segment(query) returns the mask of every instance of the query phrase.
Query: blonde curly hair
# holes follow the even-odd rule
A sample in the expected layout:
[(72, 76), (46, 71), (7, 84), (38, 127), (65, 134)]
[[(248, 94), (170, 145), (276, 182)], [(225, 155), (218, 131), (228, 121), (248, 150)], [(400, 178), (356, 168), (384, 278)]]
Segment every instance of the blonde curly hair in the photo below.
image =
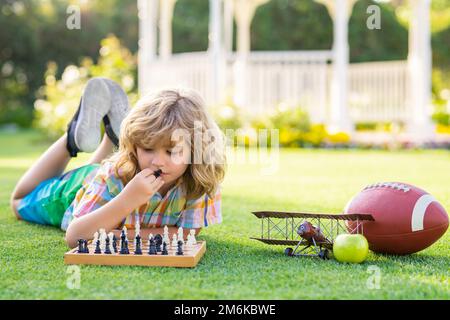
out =
[[(203, 156), (201, 162), (190, 162), (182, 177), (182, 183), (187, 199), (197, 199), (206, 193), (209, 197), (213, 197), (219, 185), (223, 181), (226, 167), (226, 159), (224, 151), (225, 136), (206, 110), (205, 103), (199, 94), (193, 90), (184, 88), (168, 88), (145, 96), (139, 100), (122, 122), (119, 143), (119, 150), (106, 160), (114, 164), (116, 174), (125, 185), (141, 170), (139, 167), (136, 148), (152, 148), (163, 143), (173, 146), (178, 142), (173, 140), (173, 134), (175, 130), (180, 129), (189, 133), (187, 144), (190, 149), (191, 155), (190, 159), (198, 159), (199, 154), (209, 154), (207, 164)], [(202, 137), (212, 137), (208, 140), (201, 138), (201, 147), (197, 146), (198, 140), (193, 137), (199, 133), (200, 128)]]

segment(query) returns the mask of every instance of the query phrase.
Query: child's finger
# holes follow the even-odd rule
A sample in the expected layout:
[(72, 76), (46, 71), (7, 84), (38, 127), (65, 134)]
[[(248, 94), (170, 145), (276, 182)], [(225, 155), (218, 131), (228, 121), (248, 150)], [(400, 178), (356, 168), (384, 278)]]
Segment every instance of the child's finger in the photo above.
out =
[(153, 178), (150, 180), (149, 180), (151, 184), (158, 185), (161, 180), (162, 182), (162, 178), (160, 177), (156, 178), (152, 175)]
[(153, 175), (151, 171), (149, 171), (151, 172), (147, 175), (143, 177), (150, 183), (153, 183), (157, 178)]
[(162, 180), (158, 181), (157, 186), (157, 188), (158, 190), (161, 186), (162, 188), (162, 186), (165, 182), (161, 179)]
[(153, 171), (148, 168), (145, 168), (138, 173), (138, 174), (144, 176), (144, 177), (148, 177), (148, 176), (152, 175)]

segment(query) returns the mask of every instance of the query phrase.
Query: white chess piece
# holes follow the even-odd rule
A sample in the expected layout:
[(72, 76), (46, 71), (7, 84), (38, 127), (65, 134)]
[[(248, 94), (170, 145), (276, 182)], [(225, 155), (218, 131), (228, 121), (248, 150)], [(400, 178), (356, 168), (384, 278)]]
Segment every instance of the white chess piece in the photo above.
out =
[(178, 229), (178, 240), (181, 241), (179, 240), (183, 241), (183, 245), (184, 243), (184, 236), (183, 229), (184, 228), (180, 227)]
[(178, 244), (177, 236), (178, 235), (174, 233), (173, 236), (172, 245), (171, 243), (172, 247), (176, 248)]
[(186, 248), (190, 248), (192, 245), (191, 235), (189, 234), (188, 233), (187, 238), (186, 245), (185, 243)]
[(137, 218), (136, 220), (135, 227), (135, 235), (136, 237), (139, 233), (140, 235), (140, 222)]
[(96, 232), (95, 231), (92, 243), (95, 244), (96, 244), (96, 243), (99, 238), (99, 234), (100, 233)]
[(111, 253), (114, 253), (113, 240), (114, 235), (113, 232), (111, 232), (108, 234), (109, 242), (109, 246)]
[(195, 231), (196, 230), (192, 229), (190, 231), (190, 235), (189, 233), (190, 237), (191, 245), (196, 245), (197, 243), (195, 236)]
[(163, 241), (165, 241), (168, 246), (170, 242), (170, 240), (169, 233), (167, 225), (165, 227), (164, 225)]
[(106, 249), (106, 241), (107, 235), (105, 229), (101, 228), (103, 229), (98, 230), (100, 231), (100, 246), (103, 253)]

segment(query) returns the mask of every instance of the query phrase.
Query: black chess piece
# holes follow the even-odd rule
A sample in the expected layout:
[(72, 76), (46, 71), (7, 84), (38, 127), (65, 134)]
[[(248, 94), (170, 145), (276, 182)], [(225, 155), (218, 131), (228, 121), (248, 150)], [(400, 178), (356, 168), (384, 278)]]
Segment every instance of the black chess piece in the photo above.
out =
[(128, 241), (125, 239), (124, 239), (121, 237), (122, 238), (120, 242), (121, 247), (120, 250), (120, 254), (127, 254), (129, 253), (128, 248)]
[(125, 248), (126, 254), (129, 254), (130, 253), (128, 243), (128, 239), (125, 239)]
[(162, 253), (160, 254), (164, 255), (168, 255), (167, 245), (165, 241), (163, 243)]
[(157, 178), (162, 174), (162, 170), (160, 169), (157, 170), (153, 172), (155, 173), (153, 173), (155, 177), (156, 178)]
[(97, 240), (96, 243), (96, 247), (94, 252), (95, 254), (99, 254), (103, 253), (101, 251), (100, 244), (100, 240)]
[(83, 239), (79, 239), (78, 242), (78, 251), (76, 252), (81, 253), (85, 253), (84, 250), (84, 243)]
[(176, 255), (181, 255), (185, 254), (183, 252), (183, 241), (179, 240), (177, 243), (177, 250)]
[(161, 252), (162, 238), (163, 237), (159, 234), (157, 234), (154, 238), (157, 252)]
[(113, 239), (112, 246), (115, 254), (116, 252), (117, 254), (117, 239), (115, 235), (113, 235)]
[(152, 236), (149, 241), (149, 249), (148, 254), (151, 255), (156, 255), (157, 253), (155, 242), (154, 238)]
[(87, 240), (83, 240), (83, 245), (84, 253), (89, 253), (88, 245)]
[(105, 240), (105, 249), (104, 253), (107, 254), (111, 254), (110, 245), (110, 240), (108, 236)]
[(141, 238), (139, 234), (135, 236), (136, 241), (135, 252), (134, 251), (135, 255), (142, 255), (141, 244)]

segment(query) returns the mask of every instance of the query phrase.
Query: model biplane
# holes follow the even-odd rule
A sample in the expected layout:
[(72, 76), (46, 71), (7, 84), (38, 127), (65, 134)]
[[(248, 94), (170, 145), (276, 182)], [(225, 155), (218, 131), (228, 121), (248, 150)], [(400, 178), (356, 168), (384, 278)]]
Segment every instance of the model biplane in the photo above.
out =
[[(334, 239), (341, 233), (358, 233), (363, 234), (363, 221), (375, 221), (371, 214), (333, 214), (311, 213), (284, 212), (274, 211), (259, 211), (252, 213), (261, 220), (261, 238), (252, 238), (270, 245), (279, 245), (292, 246), (285, 249), (285, 255), (290, 256), (315, 256), (324, 259), (328, 259), (332, 250)], [(346, 221), (355, 221), (354, 229), (348, 231)]]

